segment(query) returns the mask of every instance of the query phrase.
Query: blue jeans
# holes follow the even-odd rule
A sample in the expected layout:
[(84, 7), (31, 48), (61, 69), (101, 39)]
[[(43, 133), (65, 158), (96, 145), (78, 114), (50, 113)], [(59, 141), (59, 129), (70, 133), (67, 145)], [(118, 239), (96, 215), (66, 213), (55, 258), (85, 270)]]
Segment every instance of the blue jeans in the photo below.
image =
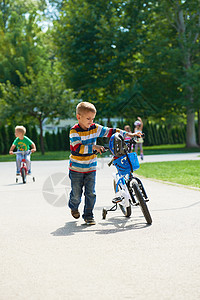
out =
[(84, 193), (85, 199), (83, 215), (82, 214), (83, 219), (93, 218), (93, 210), (96, 200), (95, 186), (96, 180), (96, 171), (87, 173), (82, 173), (69, 170), (69, 177), (71, 180), (71, 189), (69, 201), (69, 207), (73, 210), (77, 210), (81, 202), (82, 192), (83, 194), (83, 187), (84, 189)]
[(16, 163), (17, 173), (20, 173), (21, 163), (22, 159), (25, 158), (28, 172), (31, 172), (31, 165), (30, 154), (25, 154), (25, 156), (21, 154), (16, 154)]

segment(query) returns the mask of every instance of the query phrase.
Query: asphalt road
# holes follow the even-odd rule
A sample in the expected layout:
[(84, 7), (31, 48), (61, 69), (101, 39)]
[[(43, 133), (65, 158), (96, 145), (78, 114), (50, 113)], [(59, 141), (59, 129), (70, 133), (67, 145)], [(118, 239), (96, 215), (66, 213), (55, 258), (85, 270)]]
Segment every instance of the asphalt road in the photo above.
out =
[(69, 184), (67, 176), (68, 161), (32, 162), (32, 169), (37, 181), (33, 183), (29, 176), (27, 184), (15, 183), (15, 163), (0, 163), (1, 174), (0, 223), (0, 300), (38, 300), (42, 299), (55, 300), (116, 299), (153, 300), (168, 299), (189, 300), (200, 299), (200, 191), (175, 186), (142, 179), (150, 200), (148, 205), (154, 223), (148, 227), (139, 208), (134, 208), (130, 218), (123, 217), (120, 210), (108, 213), (106, 221), (101, 219), (102, 207), (111, 207), (111, 200), (113, 196), (112, 179), (112, 174), (114, 167), (108, 168), (106, 159), (99, 159), (99, 164), (97, 176), (97, 201), (94, 212), (97, 225), (88, 227), (84, 225), (81, 219), (77, 220), (73, 219), (67, 206)]

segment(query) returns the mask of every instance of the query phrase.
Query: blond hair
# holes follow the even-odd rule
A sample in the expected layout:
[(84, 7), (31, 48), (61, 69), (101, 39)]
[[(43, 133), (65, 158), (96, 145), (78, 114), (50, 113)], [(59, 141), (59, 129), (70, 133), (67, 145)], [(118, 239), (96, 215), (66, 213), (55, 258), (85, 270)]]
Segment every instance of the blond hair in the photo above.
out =
[(26, 134), (26, 128), (24, 126), (20, 126), (18, 124), (15, 128), (15, 130), (16, 130), (24, 135)]
[(96, 110), (95, 106), (91, 103), (87, 102), (82, 102), (78, 104), (76, 108), (76, 114), (83, 114), (87, 112), (92, 112), (96, 114)]

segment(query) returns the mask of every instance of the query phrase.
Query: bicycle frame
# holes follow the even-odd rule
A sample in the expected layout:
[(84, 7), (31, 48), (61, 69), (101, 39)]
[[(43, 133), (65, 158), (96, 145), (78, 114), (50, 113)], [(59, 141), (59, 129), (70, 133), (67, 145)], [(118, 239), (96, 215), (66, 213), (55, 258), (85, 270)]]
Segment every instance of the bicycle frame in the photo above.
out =
[[(113, 156), (112, 160), (108, 163), (109, 167), (113, 163), (118, 171), (113, 175), (114, 179), (115, 193), (115, 198), (111, 201), (115, 204), (109, 209), (104, 208), (102, 214), (104, 220), (108, 211), (114, 211), (117, 209), (117, 205), (119, 205), (124, 215), (128, 218), (131, 214), (131, 205), (135, 206), (139, 205), (148, 224), (152, 224), (152, 220), (146, 204), (149, 200), (141, 180), (133, 175), (134, 169), (139, 169), (139, 165), (138, 158), (135, 164), (135, 160), (131, 161), (131, 159), (136, 155), (128, 156), (131, 154), (127, 151), (131, 149), (131, 145), (135, 143), (135, 141), (133, 138), (123, 150), (125, 154), (116, 160)], [(132, 164), (134, 161), (135, 165)]]

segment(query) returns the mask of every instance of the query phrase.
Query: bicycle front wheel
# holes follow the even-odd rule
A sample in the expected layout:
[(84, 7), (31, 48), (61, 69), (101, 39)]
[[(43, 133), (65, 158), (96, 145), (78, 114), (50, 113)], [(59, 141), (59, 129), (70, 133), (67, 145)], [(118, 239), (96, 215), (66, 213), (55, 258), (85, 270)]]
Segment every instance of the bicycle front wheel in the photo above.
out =
[(22, 179), (24, 184), (26, 183), (26, 171), (23, 167), (21, 170)]
[(146, 203), (138, 186), (136, 183), (133, 183), (132, 187), (133, 187), (135, 194), (136, 198), (137, 198), (139, 205), (146, 220), (148, 224), (152, 224), (152, 219)]

